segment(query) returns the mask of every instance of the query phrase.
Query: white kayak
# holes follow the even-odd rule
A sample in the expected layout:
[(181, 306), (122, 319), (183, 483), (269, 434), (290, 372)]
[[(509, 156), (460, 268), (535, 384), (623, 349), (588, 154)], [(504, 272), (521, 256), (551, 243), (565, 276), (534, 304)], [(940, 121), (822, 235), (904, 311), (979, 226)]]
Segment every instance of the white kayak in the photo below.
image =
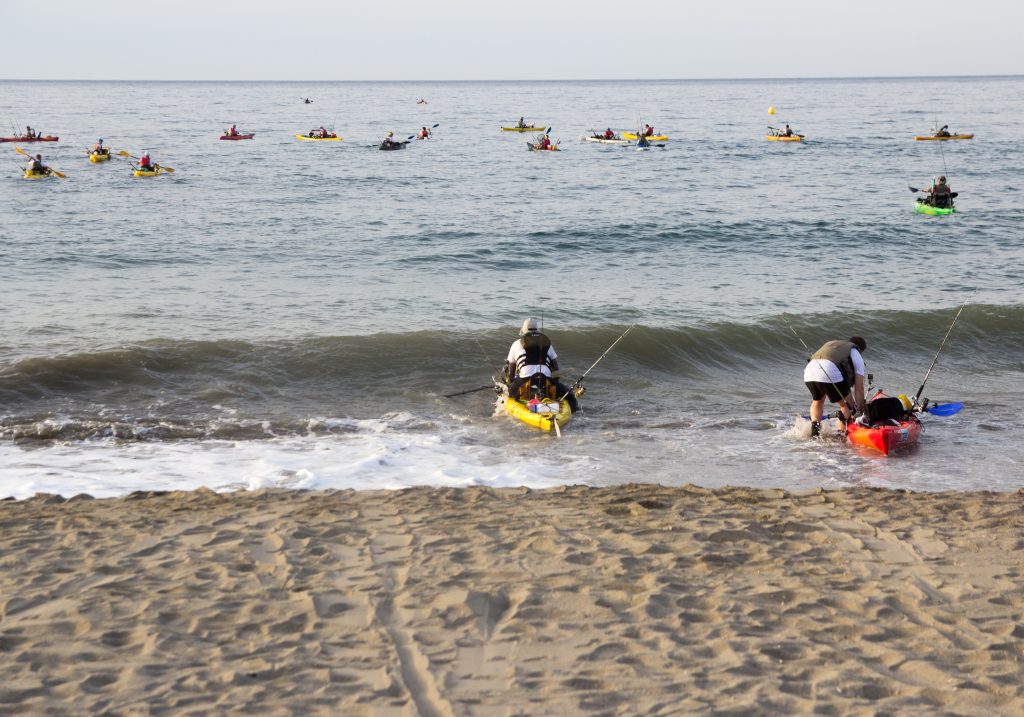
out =
[(604, 144), (625, 146), (634, 144), (636, 142), (622, 138), (606, 139), (602, 137), (585, 136), (581, 138), (585, 141)]

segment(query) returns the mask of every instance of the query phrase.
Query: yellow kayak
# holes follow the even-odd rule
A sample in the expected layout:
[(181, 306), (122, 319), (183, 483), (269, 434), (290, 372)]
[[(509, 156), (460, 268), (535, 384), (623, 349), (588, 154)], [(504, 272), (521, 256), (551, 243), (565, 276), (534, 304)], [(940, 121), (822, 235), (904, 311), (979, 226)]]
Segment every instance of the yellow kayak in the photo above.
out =
[[(655, 135), (646, 137), (650, 141), (664, 141), (670, 138), (666, 135)], [(635, 133), (626, 132), (622, 132), (622, 137), (626, 139), (633, 140), (639, 139), (639, 136)]]
[(528, 132), (539, 132), (543, 133), (547, 128), (543, 126), (515, 127), (506, 127), (502, 126), (500, 131)]
[(133, 177), (154, 177), (165, 173), (165, 170), (161, 167), (156, 167), (155, 169), (149, 170), (137, 169), (133, 171)]
[(958, 140), (963, 140), (972, 139), (974, 136), (973, 132), (968, 134), (955, 134), (948, 136), (915, 136), (915, 141), (935, 141)]
[(44, 179), (53, 176), (52, 174), (45, 172), (37, 172), (30, 170), (26, 169), (23, 174), (24, 178), (29, 179)]
[(324, 137), (310, 137), (306, 135), (298, 134), (294, 136), (297, 140), (306, 141), (341, 141), (344, 139), (340, 136)]
[(803, 141), (801, 136), (795, 135), (791, 136), (773, 135), (767, 135), (766, 138), (769, 141), (797, 142)]
[(572, 413), (567, 400), (547, 399), (539, 401), (535, 400), (532, 404), (522, 400), (505, 397), (505, 410), (507, 414), (532, 427), (547, 431), (554, 430), (554, 425), (556, 421), (559, 427), (563, 426), (571, 419)]
[(107, 161), (111, 158), (109, 153), (97, 154), (90, 152), (89, 157), (89, 161), (92, 163), (97, 163)]

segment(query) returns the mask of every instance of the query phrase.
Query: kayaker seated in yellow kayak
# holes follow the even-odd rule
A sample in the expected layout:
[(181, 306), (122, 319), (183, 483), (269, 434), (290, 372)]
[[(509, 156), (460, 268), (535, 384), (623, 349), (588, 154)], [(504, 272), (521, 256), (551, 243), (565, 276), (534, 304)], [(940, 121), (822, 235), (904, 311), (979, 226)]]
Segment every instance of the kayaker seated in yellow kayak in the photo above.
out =
[(315, 138), (326, 138), (330, 136), (327, 130), (323, 126), (319, 126), (321, 127), (312, 130), (308, 133), (308, 137)]
[(49, 174), (49, 169), (42, 163), (41, 154), (38, 154), (34, 157), (30, 157), (26, 167), (26, 171), (33, 174)]
[(948, 125), (944, 125), (943, 127), (936, 132), (935, 137), (948, 137), (952, 136), (948, 130)]
[(525, 128), (529, 126), (525, 123), (524, 117), (521, 116), (516, 126), (518, 128)]
[(649, 137), (654, 136), (655, 132), (654, 127), (646, 123), (642, 132), (642, 136)]
[(95, 143), (91, 153), (95, 155), (104, 155), (109, 153), (109, 149), (104, 147), (103, 144), (104, 140), (100, 137), (96, 143)]
[(928, 191), (924, 203), (934, 207), (945, 208), (952, 206), (952, 198), (957, 194), (952, 192), (950, 187), (946, 182), (946, 176), (940, 176), (937, 181), (933, 182), (932, 186)]
[(549, 338), (541, 332), (538, 320), (534, 318), (526, 318), (519, 332), (520, 338), (512, 343), (507, 358), (504, 373), (510, 396), (527, 399), (522, 393), (524, 389), (528, 389), (531, 381), (538, 374), (543, 376), (549, 386), (554, 388), (555, 398), (565, 396), (572, 411), (577, 412), (579, 407), (574, 391), (553, 377), (553, 372), (558, 371), (557, 355)]
[(149, 154), (148, 151), (144, 151), (139, 160), (138, 165), (138, 170), (149, 171), (153, 171), (157, 165), (153, 163)]
[[(829, 341), (810, 357), (804, 371), (804, 381), (813, 398), (810, 406), (811, 436), (819, 436), (825, 398), (840, 406), (841, 420), (848, 423), (857, 414), (857, 407), (864, 406), (864, 385), (865, 367), (862, 354), (866, 349), (866, 341), (857, 335), (847, 340)], [(851, 386), (854, 394), (851, 400)]]

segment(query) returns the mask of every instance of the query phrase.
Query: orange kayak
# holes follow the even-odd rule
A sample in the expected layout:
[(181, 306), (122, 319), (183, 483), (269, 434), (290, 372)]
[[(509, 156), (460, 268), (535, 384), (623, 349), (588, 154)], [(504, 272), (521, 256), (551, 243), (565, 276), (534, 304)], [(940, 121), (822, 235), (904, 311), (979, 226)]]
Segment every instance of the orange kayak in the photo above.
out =
[[(922, 424), (913, 412), (906, 411), (899, 399), (890, 397), (879, 391), (869, 400), (865, 415), (870, 416), (874, 413), (891, 416), (886, 418), (878, 418), (868, 423), (862, 423), (865, 417), (850, 422), (847, 427), (847, 439), (853, 444), (877, 450), (886, 455), (893, 451), (905, 448), (918, 442), (922, 429)], [(872, 411), (871, 405), (877, 401), (878, 409), (884, 406), (886, 410)]]

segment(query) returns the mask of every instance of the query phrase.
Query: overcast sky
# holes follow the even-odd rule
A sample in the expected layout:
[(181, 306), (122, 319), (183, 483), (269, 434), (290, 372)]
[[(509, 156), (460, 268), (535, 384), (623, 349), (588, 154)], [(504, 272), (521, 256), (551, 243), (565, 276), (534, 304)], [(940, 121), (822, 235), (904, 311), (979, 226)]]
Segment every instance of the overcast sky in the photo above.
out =
[(407, 0), (350, 2), (346, 0), (252, 1), (48, 0), (44, 3), (0, 0), (0, 26), (5, 30), (0, 49), (0, 79), (369, 80), (721, 78), (1024, 74), (1024, 3), (1019, 0), (815, 2), (768, 2), (761, 0), (607, 2), (556, 0), (528, 4), (507, 0)]

